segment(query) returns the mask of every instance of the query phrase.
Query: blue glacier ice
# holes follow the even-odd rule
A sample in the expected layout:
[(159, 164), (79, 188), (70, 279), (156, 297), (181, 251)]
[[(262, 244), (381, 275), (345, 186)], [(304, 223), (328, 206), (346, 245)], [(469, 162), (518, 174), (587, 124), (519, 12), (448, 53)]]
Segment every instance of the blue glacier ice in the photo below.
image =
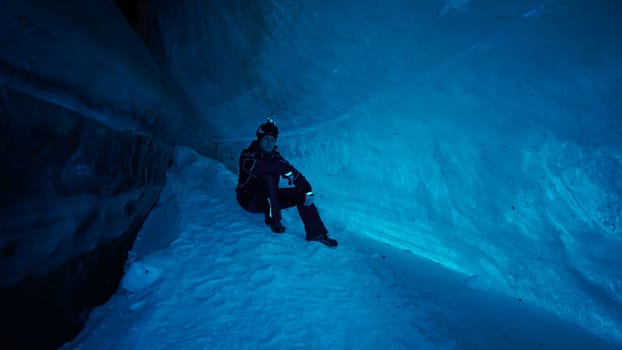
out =
[[(310, 179), (327, 215), (339, 224), (338, 230), (357, 233), (365, 239), (388, 244), (434, 262), (464, 276), (469, 288), (499, 293), (523, 301), (607, 339), (622, 343), (622, 101), (622, 21), (622, 6), (612, 1), (495, 1), (491, 0), (371, 1), (354, 2), (341, 0), (305, 2), (271, 1), (145, 1), (149, 19), (157, 24), (157, 42), (149, 42), (128, 23), (114, 3), (95, 1), (88, 5), (71, 1), (61, 5), (32, 0), (4, 1), (0, 13), (0, 85), (5, 89), (73, 111), (91, 121), (118, 132), (151, 137), (164, 143), (185, 146), (220, 163), (235, 176), (238, 156), (267, 114), (279, 121), (281, 153)], [(26, 263), (12, 273), (12, 281), (37, 268)]]

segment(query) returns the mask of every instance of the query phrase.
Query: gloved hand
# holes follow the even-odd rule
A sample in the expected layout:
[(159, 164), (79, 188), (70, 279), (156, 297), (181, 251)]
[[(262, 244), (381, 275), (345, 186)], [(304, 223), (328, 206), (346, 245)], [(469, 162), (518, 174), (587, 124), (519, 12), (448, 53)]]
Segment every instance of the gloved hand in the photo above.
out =
[(288, 181), (288, 185), (292, 186), (293, 184), (294, 179), (292, 171), (290, 171), (285, 174), (285, 179), (286, 177)]
[(305, 199), (304, 206), (308, 206), (312, 205), (314, 201), (314, 197), (313, 192), (308, 192), (306, 193), (305, 194)]

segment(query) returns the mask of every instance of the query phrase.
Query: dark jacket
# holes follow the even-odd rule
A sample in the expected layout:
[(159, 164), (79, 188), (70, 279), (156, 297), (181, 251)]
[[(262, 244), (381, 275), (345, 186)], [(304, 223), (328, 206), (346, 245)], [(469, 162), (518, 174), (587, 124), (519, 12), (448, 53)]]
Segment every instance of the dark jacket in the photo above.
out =
[(261, 151), (258, 140), (254, 140), (247, 149), (243, 150), (239, 159), (239, 167), (240, 171), (236, 193), (240, 194), (255, 191), (263, 188), (262, 181), (262, 177), (266, 176), (274, 176), (278, 183), (278, 176), (285, 178), (290, 171), (295, 186), (302, 194), (311, 191), (311, 186), (304, 176), (288, 162), (286, 161), (276, 149), (272, 152), (268, 154)]

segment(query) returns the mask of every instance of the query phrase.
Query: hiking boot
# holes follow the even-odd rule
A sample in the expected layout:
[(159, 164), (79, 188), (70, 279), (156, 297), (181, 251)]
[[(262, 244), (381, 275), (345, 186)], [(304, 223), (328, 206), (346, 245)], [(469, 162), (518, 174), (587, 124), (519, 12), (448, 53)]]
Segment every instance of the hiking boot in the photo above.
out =
[(285, 228), (281, 223), (279, 220), (271, 222), (266, 222), (266, 223), (274, 233), (281, 233), (285, 232)]
[(334, 239), (328, 237), (327, 235), (322, 235), (324, 236), (320, 236), (313, 238), (307, 238), (307, 241), (316, 241), (321, 243), (329, 247), (337, 247), (338, 243), (338, 241)]

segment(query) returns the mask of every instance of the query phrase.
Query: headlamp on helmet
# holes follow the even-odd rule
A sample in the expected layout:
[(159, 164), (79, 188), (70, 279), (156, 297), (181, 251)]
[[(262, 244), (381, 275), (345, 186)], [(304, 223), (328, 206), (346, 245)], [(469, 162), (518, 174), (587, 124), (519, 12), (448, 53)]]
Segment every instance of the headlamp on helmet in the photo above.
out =
[(266, 122), (262, 124), (257, 128), (256, 133), (257, 139), (260, 140), (265, 136), (268, 135), (272, 136), (276, 139), (278, 136), (279, 131), (275, 121), (269, 117), (266, 117)]

